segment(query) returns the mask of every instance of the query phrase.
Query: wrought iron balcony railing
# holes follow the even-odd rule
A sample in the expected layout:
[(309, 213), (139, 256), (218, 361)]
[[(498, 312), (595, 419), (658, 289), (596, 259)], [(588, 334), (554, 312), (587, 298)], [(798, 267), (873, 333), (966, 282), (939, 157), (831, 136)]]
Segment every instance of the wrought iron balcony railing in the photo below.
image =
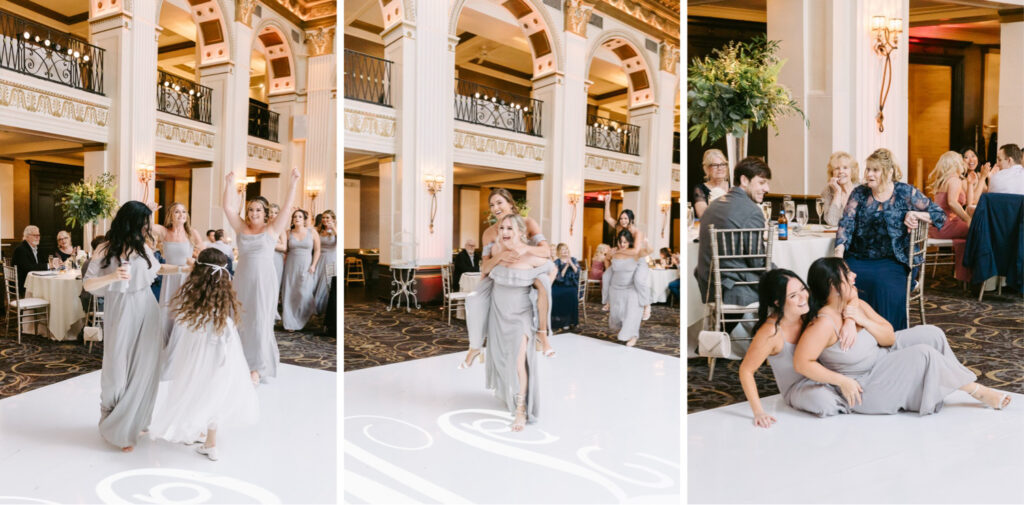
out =
[(70, 35), (0, 10), (0, 67), (16, 72), (96, 94), (103, 95), (103, 72), (104, 50), (87, 43)]
[(248, 135), (260, 138), (274, 142), (278, 142), (278, 130), (279, 114), (269, 109), (267, 104), (260, 102), (256, 100), (250, 99), (249, 104), (249, 114)]
[(639, 152), (639, 126), (634, 125), (592, 115), (587, 115), (587, 146), (638, 156)]
[(390, 88), (391, 80), (391, 69), (393, 62), (347, 49), (344, 52), (344, 97), (350, 99), (392, 107)]
[(195, 82), (158, 70), (157, 95), (157, 110), (212, 125), (211, 117), (212, 113), (212, 90)]
[(456, 84), (454, 110), (456, 120), (468, 122), (541, 137), (542, 101), (514, 94), (456, 78)]

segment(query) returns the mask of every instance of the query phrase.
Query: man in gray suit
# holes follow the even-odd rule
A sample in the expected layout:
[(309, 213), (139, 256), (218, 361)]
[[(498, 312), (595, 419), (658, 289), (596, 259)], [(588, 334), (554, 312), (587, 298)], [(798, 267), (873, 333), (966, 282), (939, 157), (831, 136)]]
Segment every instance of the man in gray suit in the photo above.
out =
[[(711, 274), (712, 255), (709, 226), (714, 225), (716, 230), (727, 229), (762, 228), (766, 221), (759, 206), (768, 190), (771, 171), (767, 164), (759, 158), (749, 157), (739, 162), (735, 168), (733, 186), (729, 192), (710, 203), (700, 220), (698, 260), (694, 274), (698, 284), (702, 301), (708, 300), (708, 281)], [(750, 272), (722, 272), (723, 303), (745, 306), (758, 301), (756, 285), (734, 285), (738, 281), (758, 281), (758, 275)], [(759, 266), (748, 262), (749, 260), (720, 260), (721, 269)]]

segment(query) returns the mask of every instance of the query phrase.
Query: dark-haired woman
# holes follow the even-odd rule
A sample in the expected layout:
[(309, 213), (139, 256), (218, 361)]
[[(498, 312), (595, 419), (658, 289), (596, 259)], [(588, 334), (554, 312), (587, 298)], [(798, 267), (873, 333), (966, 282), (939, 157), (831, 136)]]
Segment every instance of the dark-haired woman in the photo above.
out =
[(793, 271), (775, 268), (764, 275), (758, 285), (759, 301), (758, 320), (754, 327), (754, 336), (739, 369), (740, 382), (753, 414), (755, 426), (767, 428), (777, 420), (765, 411), (761, 403), (754, 375), (767, 358), (778, 388), (786, 403), (792, 407), (812, 413), (822, 417), (849, 412), (841, 397), (830, 386), (812, 381), (797, 373), (793, 366), (793, 353), (801, 334), (809, 308), (809, 297), (806, 285)]
[(317, 313), (321, 314), (327, 310), (330, 292), (331, 279), (327, 274), (328, 265), (336, 265), (337, 225), (335, 212), (326, 209), (321, 215), (321, 223), (316, 228), (319, 241), (319, 260), (314, 263), (316, 267), (314, 276), (316, 280), (314, 291), (314, 297)]
[[(237, 235), (237, 244), (239, 259), (233, 282), (243, 309), (239, 329), (239, 333), (250, 370), (251, 380), (257, 385), (267, 377), (276, 377), (276, 370), (279, 359), (279, 352), (273, 329), (279, 290), (279, 285), (276, 275), (268, 275), (274, 271), (274, 251), (278, 238), (285, 230), (290, 220), (282, 214), (273, 220), (269, 220), (269, 203), (263, 198), (254, 199), (246, 206), (245, 221), (239, 217), (241, 200), (235, 190), (234, 173), (228, 173), (225, 178), (225, 185), (222, 204), (225, 215)], [(292, 168), (290, 182), (283, 208), (290, 208), (294, 202), (295, 192), (300, 175), (298, 169)]]
[(629, 348), (636, 345), (644, 309), (635, 279), (636, 271), (641, 263), (646, 264), (642, 259), (637, 257), (634, 238), (630, 230), (624, 229), (617, 234), (617, 247), (605, 260), (605, 275), (608, 283), (609, 323), (610, 330), (618, 330), (618, 340), (624, 341)]
[(973, 210), (980, 199), (981, 194), (987, 191), (987, 176), (991, 170), (991, 163), (986, 163), (979, 168), (980, 160), (976, 152), (971, 147), (967, 147), (960, 150), (959, 153), (962, 157), (966, 166), (964, 175), (968, 187), (972, 190), (971, 192), (972, 198), (967, 201), (967, 209), (970, 214), (973, 214)]
[[(481, 269), (483, 278), (474, 291), (466, 300), (466, 321), (470, 347), (464, 360), (459, 364), (458, 369), (469, 368), (479, 356), (482, 362), (482, 349), (487, 332), (488, 313), (491, 302), (492, 282), (486, 274), (505, 259), (512, 261), (518, 260), (519, 252), (513, 251), (505, 251), (500, 255), (492, 254), (492, 249), (499, 241), (498, 231), (501, 220), (507, 215), (519, 215), (519, 211), (510, 192), (503, 188), (493, 188), (488, 199), (490, 211), (497, 221), (482, 233)], [(550, 247), (537, 222), (533, 218), (525, 217), (524, 221), (526, 229), (527, 245), (523, 252), (540, 257), (550, 257)], [(548, 339), (548, 328), (550, 328), (550, 318), (544, 318), (538, 325), (535, 348), (549, 358), (557, 356)], [(539, 281), (535, 281), (531, 295), (536, 301), (539, 314), (550, 314), (549, 297), (539, 295), (542, 289), (548, 289)]]
[(152, 239), (150, 232), (151, 209), (141, 202), (131, 200), (122, 205), (113, 220), (105, 242), (97, 247), (85, 273), (83, 287), (93, 295), (104, 298), (104, 340), (101, 379), (100, 432), (105, 440), (127, 452), (132, 450), (140, 434), (149, 424), (157, 389), (160, 352), (163, 346), (159, 306), (149, 288), (159, 273), (168, 273), (179, 267), (159, 264), (147, 242)]
[(314, 290), (316, 285), (315, 266), (320, 255), (320, 238), (316, 230), (308, 226), (308, 214), (303, 209), (297, 209), (292, 214), (292, 223), (288, 236), (288, 252), (285, 260), (282, 290), (282, 326), (289, 331), (303, 330), (316, 308)]
[[(858, 299), (855, 284), (857, 276), (841, 258), (820, 258), (811, 265), (808, 276), (812, 302), (808, 315), (809, 323), (794, 351), (794, 367), (797, 372), (812, 380), (836, 386), (852, 412), (866, 414), (894, 414), (901, 410), (917, 412), (921, 415), (936, 413), (941, 409), (945, 397), (957, 389), (965, 391), (989, 407), (1001, 409), (1009, 405), (1009, 395), (983, 386), (975, 382), (976, 376), (959, 362), (951, 350), (941, 329), (927, 325), (918, 326), (898, 332), (868, 304)], [(859, 332), (851, 348), (843, 352), (837, 344), (839, 328), (844, 317), (853, 318)]]
[[(613, 219), (610, 209), (612, 195), (610, 191), (605, 200), (605, 221), (615, 228), (616, 245), (619, 241), (620, 233), (624, 230), (628, 230), (633, 238), (629, 255), (633, 256), (639, 260), (651, 253), (643, 234), (636, 225), (633, 211), (628, 209), (622, 209), (617, 220)], [(634, 274), (634, 281), (636, 290), (639, 295), (639, 301), (643, 307), (642, 319), (647, 320), (650, 316), (650, 284), (650, 269), (645, 261), (638, 261)], [(610, 274), (606, 271), (602, 280), (602, 294), (603, 302), (607, 308), (609, 302)]]

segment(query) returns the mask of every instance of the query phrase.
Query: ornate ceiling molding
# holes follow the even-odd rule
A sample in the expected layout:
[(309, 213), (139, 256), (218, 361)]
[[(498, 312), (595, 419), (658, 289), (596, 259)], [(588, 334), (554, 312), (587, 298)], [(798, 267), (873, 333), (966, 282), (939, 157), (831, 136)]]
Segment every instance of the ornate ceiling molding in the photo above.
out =
[(265, 4), (292, 22), (304, 29), (308, 29), (324, 23), (334, 24), (337, 14), (337, 0), (263, 0)]
[(678, 1), (666, 0), (596, 0), (595, 9), (605, 14), (656, 37), (661, 38), (678, 46), (680, 42), (680, 9)]

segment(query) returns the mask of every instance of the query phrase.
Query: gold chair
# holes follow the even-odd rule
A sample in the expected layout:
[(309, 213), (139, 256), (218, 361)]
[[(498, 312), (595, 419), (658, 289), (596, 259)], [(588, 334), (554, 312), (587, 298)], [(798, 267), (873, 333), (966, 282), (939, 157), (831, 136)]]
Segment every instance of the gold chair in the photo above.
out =
[(10, 327), (11, 316), (13, 315), (17, 328), (17, 335), (18, 343), (21, 344), (22, 326), (26, 323), (37, 323), (41, 322), (45, 324), (49, 322), (49, 302), (43, 299), (35, 298), (21, 298), (19, 293), (17, 267), (4, 264), (3, 268), (6, 290), (5, 331), (9, 331)]
[(452, 291), (453, 281), (452, 283), (453, 266), (450, 264), (442, 266), (442, 282), (444, 302), (442, 306), (442, 311), (447, 311), (447, 321), (450, 327), (451, 321), (452, 311), (461, 308), (465, 309), (465, 301), (469, 293)]
[(578, 285), (578, 310), (582, 313), (584, 321), (587, 322), (586, 296), (589, 283), (587, 282), (588, 270), (581, 270), (580, 273)]
[(359, 258), (349, 257), (345, 259), (346, 270), (345, 283), (346, 287), (351, 283), (360, 283), (365, 287), (365, 276), (363, 268), (363, 261)]
[[(925, 271), (927, 263), (928, 232), (929, 224), (924, 222), (919, 222), (919, 226), (911, 232), (911, 237), (908, 254), (911, 265), (919, 264), (915, 287), (914, 282), (913, 268), (908, 272), (906, 289), (907, 297), (906, 309), (907, 325), (910, 326), (910, 318), (911, 304), (916, 301), (918, 305), (919, 313), (922, 325), (926, 323), (923, 300)], [(914, 261), (919, 257), (920, 261)]]

